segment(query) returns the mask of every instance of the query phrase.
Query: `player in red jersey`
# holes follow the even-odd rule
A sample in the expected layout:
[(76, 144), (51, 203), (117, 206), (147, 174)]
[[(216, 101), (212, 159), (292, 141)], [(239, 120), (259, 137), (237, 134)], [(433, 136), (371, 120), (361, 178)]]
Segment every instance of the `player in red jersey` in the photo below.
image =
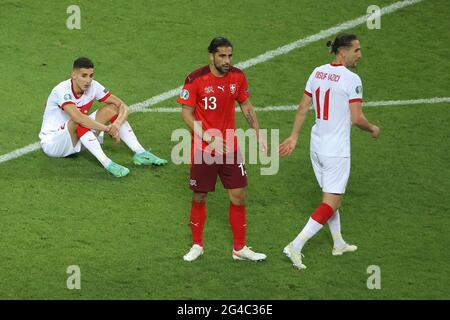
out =
[[(183, 257), (185, 261), (194, 261), (203, 254), (203, 231), (206, 218), (206, 200), (208, 192), (214, 191), (218, 175), (230, 196), (229, 219), (233, 235), (233, 249), (232, 256), (234, 260), (240, 260), (261, 261), (266, 259), (266, 254), (256, 253), (246, 246), (246, 221), (245, 188), (247, 184), (247, 176), (234, 133), (235, 127), (235, 101), (238, 102), (247, 121), (259, 138), (259, 125), (254, 108), (249, 99), (250, 95), (245, 75), (241, 70), (232, 66), (233, 45), (228, 40), (222, 37), (217, 37), (212, 40), (208, 48), (210, 64), (196, 70), (187, 77), (183, 88), (177, 102), (182, 104), (182, 113), (183, 119), (192, 131), (190, 187), (193, 191), (193, 196), (190, 214), (190, 223), (193, 240), (193, 244), (189, 252)], [(267, 149), (263, 139), (257, 139), (263, 151)], [(232, 138), (227, 139), (227, 129), (233, 132)], [(201, 126), (194, 125), (197, 121), (201, 121)], [(218, 161), (210, 162), (212, 156)], [(199, 139), (201, 143), (193, 143)], [(216, 151), (209, 152), (210, 148)]]

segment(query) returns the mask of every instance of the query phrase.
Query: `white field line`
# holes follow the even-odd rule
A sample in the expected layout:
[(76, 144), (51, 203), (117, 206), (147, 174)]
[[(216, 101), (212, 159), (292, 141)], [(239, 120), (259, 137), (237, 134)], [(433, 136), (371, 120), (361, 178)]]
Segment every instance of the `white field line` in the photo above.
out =
[[(295, 49), (300, 48), (312, 43), (326, 38), (336, 34), (342, 31), (350, 29), (365, 23), (372, 14), (366, 14), (355, 19), (347, 21), (343, 23), (319, 32), (315, 34), (280, 47), (274, 50), (268, 51), (254, 58), (236, 64), (235, 66), (241, 69), (245, 69), (250, 67), (267, 61), (281, 55), (284, 55)], [(168, 91), (136, 104), (130, 106), (130, 112), (136, 112), (178, 95), (182, 88), (182, 86)], [(399, 1), (392, 4), (381, 9), (380, 16), (382, 15), (391, 13), (408, 6), (424, 1), (425, 0), (407, 0), (403, 1)]]
[(17, 149), (9, 153), (0, 156), (0, 163), (1, 163), (17, 158), (34, 151), (40, 148), (40, 144), (41, 143), (38, 142), (31, 144), (19, 149)]
[[(368, 107), (391, 106), (399, 106), (429, 104), (434, 104), (439, 103), (450, 102), (450, 97), (439, 98), (435, 97), (435, 98), (426, 99), (404, 100), (394, 100), (380, 101), (364, 102), (362, 107)], [(299, 105), (283, 105), (280, 106), (255, 107), (257, 112), (288, 111), (296, 110)], [(143, 112), (169, 113), (177, 113), (181, 112), (181, 106), (175, 106), (173, 107), (164, 107), (147, 109), (140, 111)], [(241, 111), (239, 107), (236, 107), (236, 111), (239, 112)]]
[[(303, 47), (309, 44), (333, 35), (345, 30), (353, 28), (366, 22), (371, 15), (367, 14), (348, 21), (317, 33), (273, 50), (269, 51), (254, 58), (236, 64), (236, 67), (243, 69), (268, 61), (278, 56), (286, 54), (295, 49)], [(182, 87), (180, 86), (141, 102), (129, 106), (130, 112), (137, 112), (142, 111), (148, 107), (169, 99), (178, 95)], [(0, 156), (0, 163), (2, 163), (24, 155), (40, 148), (39, 142), (34, 143), (6, 154)], [(406, 0), (396, 2), (391, 5), (382, 8), (380, 14), (382, 15), (391, 13), (408, 6), (416, 4), (425, 0)]]
[[(427, 99), (405, 100), (397, 100), (379, 101), (367, 102), (363, 103), (363, 107), (390, 106), (398, 106), (430, 104), (442, 103), (446, 102), (450, 102), (450, 97), (439, 98), (434, 98)], [(0, 156), (0, 163), (5, 162), (12, 159), (17, 158), (40, 148), (39, 142), (37, 142), (16, 150), (7, 154)], [(296, 110), (299, 105), (287, 105), (283, 106), (276, 106), (260, 107), (256, 107), (257, 112), (289, 111)], [(181, 107), (177, 106), (178, 107), (164, 107), (148, 109), (143, 109), (139, 112), (152, 112), (173, 113), (177, 113), (181, 112)], [(238, 106), (235, 111), (240, 112), (240, 108)]]

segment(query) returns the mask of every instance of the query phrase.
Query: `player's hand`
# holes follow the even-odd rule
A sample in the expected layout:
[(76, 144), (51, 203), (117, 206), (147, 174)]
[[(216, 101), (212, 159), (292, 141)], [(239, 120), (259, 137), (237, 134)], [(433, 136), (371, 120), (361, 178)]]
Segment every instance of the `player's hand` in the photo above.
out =
[(380, 134), (380, 128), (378, 126), (374, 125), (373, 124), (371, 132), (371, 136), (375, 139), (379, 139), (378, 138)]
[(107, 127), (107, 131), (106, 131), (111, 137), (115, 142), (120, 142), (119, 131), (119, 130), (118, 126), (113, 124), (109, 124)]
[(291, 155), (293, 151), (295, 148), (297, 142), (297, 138), (290, 136), (281, 143), (279, 147), (279, 152), (280, 156), (284, 157), (285, 156)]
[(116, 121), (112, 123), (112, 126), (116, 128), (118, 132), (120, 129), (121, 125), (116, 119)]
[(106, 132), (112, 137), (117, 136), (118, 134), (118, 130), (117, 126), (116, 126), (113, 124), (109, 124), (108, 126), (107, 124), (107, 128)]
[(268, 151), (267, 142), (264, 136), (259, 131), (258, 134), (258, 143), (260, 147), (261, 152), (265, 155), (267, 155)]

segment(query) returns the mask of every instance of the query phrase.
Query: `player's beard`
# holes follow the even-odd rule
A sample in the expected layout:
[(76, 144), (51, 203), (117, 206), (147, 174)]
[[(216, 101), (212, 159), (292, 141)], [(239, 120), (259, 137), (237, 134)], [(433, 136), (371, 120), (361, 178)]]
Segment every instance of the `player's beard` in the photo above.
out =
[(228, 65), (228, 69), (224, 69), (223, 66), (218, 64), (214, 61), (214, 64), (215, 68), (220, 72), (218, 73), (225, 74), (229, 72), (230, 65)]
[(349, 65), (349, 68), (356, 69), (358, 63), (360, 59), (356, 59), (356, 61), (355, 59), (351, 65)]

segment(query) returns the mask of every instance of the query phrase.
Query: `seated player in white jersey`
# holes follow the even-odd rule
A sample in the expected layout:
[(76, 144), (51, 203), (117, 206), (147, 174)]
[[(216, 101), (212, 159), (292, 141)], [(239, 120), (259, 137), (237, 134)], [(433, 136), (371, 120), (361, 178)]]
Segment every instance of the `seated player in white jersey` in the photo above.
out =
[(306, 242), (318, 232), (327, 221), (334, 243), (332, 254), (336, 256), (357, 250), (357, 246), (348, 244), (342, 239), (339, 209), (346, 187), (350, 172), (350, 130), (352, 123), (363, 130), (370, 132), (371, 136), (376, 139), (379, 137), (380, 129), (366, 119), (362, 111), (362, 85), (360, 77), (347, 68), (355, 68), (361, 57), (361, 51), (360, 42), (354, 34), (342, 34), (327, 43), (335, 57), (334, 62), (315, 68), (309, 78), (303, 96), (297, 110), (291, 134), (279, 147), (280, 155), (285, 156), (290, 155), (295, 148), (301, 128), (312, 102), (315, 110), (316, 116), (315, 123), (311, 130), (310, 155), (314, 172), (319, 185), (323, 193), (322, 202), (310, 217), (308, 222), (295, 239), (285, 247), (283, 251), (290, 259), (295, 267), (299, 269), (304, 269), (302, 249)]
[[(129, 169), (112, 161), (103, 151), (101, 147), (105, 131), (118, 143), (121, 139), (134, 153), (132, 160), (137, 165), (165, 165), (167, 161), (159, 158), (142, 147), (127, 120), (128, 114), (128, 106), (120, 99), (112, 94), (103, 86), (93, 79), (94, 75), (94, 64), (90, 59), (82, 57), (74, 60), (71, 78), (60, 83), (54, 88), (48, 98), (45, 109), (42, 126), (39, 135), (41, 146), (45, 154), (51, 157), (64, 157), (80, 152), (82, 146), (95, 156), (108, 172), (117, 177), (123, 177), (129, 173)], [(89, 115), (94, 99), (105, 104)]]

